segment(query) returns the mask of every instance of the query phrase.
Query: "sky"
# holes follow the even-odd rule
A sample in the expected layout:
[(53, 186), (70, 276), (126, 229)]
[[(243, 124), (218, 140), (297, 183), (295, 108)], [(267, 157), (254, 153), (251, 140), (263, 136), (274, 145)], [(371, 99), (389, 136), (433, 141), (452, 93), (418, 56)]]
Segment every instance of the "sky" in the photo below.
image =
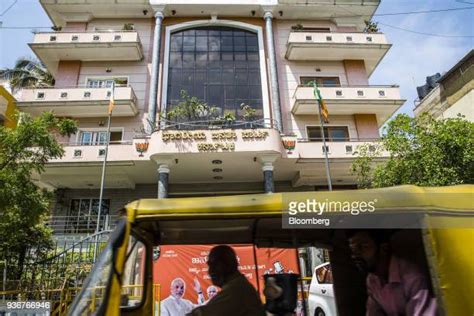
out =
[[(412, 14), (388, 16), (374, 16), (373, 20), (379, 22), (379, 28), (386, 36), (392, 47), (370, 78), (370, 85), (386, 85), (399, 84), (402, 98), (408, 101), (396, 112), (413, 115), (414, 101), (417, 97), (416, 87), (425, 84), (425, 77), (438, 72), (442, 73), (448, 70), (474, 47), (474, 9), (424, 14)], [(0, 0), (0, 15), (10, 6), (15, 3), (7, 12), (0, 16), (0, 23), (5, 27), (48, 27), (53, 25), (37, 0)], [(34, 56), (27, 43), (32, 41), (34, 29), (0, 29), (0, 68), (13, 67), (15, 60), (21, 56)], [(437, 9), (474, 7), (474, 0), (383, 0), (375, 14), (421, 11)], [(400, 30), (400, 28), (419, 32), (443, 35), (443, 37), (422, 35)], [(50, 29), (35, 28), (39, 31), (49, 31)], [(458, 37), (467, 35), (472, 37)]]

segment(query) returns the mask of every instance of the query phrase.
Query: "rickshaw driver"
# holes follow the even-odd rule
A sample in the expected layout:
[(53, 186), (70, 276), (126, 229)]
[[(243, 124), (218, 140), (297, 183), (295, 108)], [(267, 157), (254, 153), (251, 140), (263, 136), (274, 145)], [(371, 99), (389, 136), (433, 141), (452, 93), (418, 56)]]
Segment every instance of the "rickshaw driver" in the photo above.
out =
[(437, 304), (435, 299), (431, 294), (429, 281), (418, 266), (403, 259), (392, 255), (387, 236), (377, 231), (371, 230), (358, 230), (350, 232), (349, 245), (352, 253), (352, 257), (359, 269), (363, 272), (368, 273), (366, 282), (368, 295), (366, 310), (366, 316), (393, 315), (422, 316), (433, 316), (437, 314)]
[(187, 315), (194, 316), (260, 316), (265, 315), (262, 303), (257, 292), (244, 275), (238, 271), (238, 263), (236, 255), (233, 249), (226, 245), (220, 245), (211, 249), (208, 257), (209, 275), (213, 284), (221, 288), (221, 291), (216, 294), (207, 304), (196, 308)]

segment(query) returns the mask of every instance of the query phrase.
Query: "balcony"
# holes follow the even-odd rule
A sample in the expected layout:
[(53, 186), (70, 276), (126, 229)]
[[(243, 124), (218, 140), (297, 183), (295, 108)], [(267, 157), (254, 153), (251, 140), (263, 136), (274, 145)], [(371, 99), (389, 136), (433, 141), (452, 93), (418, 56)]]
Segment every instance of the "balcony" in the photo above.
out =
[[(91, 234), (95, 232), (97, 227), (97, 220), (98, 216), (93, 214), (89, 215), (81, 214), (79, 215), (73, 216), (52, 215), (47, 222), (48, 227), (52, 229), (55, 235), (62, 235), (75, 234), (84, 235)], [(118, 216), (114, 215), (100, 215), (100, 230), (114, 230)]]
[[(375, 162), (383, 161), (389, 157), (389, 152), (381, 150), (377, 148), (377, 139), (349, 139), (341, 141), (326, 141), (326, 147), (330, 163), (330, 169), (333, 185), (352, 185), (356, 183), (355, 177), (351, 172), (351, 167), (352, 163), (357, 156), (358, 146), (365, 144), (369, 144), (369, 151), (378, 153)], [(322, 141), (309, 141), (305, 139), (299, 139), (296, 146), (298, 157), (296, 164), (298, 168), (297, 174), (292, 181), (293, 186), (297, 187), (305, 185), (326, 185), (327, 179), (324, 170), (325, 149)]]
[(310, 32), (300, 32), (296, 31), (290, 33), (287, 44), (286, 59), (293, 61), (310, 61), (314, 60), (321, 61), (363, 60), (364, 60), (367, 72), (370, 75), (385, 55), (391, 46), (387, 41), (384, 34), (378, 33), (332, 33)]
[(143, 57), (143, 52), (139, 36), (136, 31), (112, 31), (110, 32), (65, 32), (39, 33), (35, 34), (33, 43), (28, 44), (34, 52), (53, 74), (56, 74), (58, 62), (62, 60), (99, 61), (140, 61)]
[[(64, 116), (76, 118), (95, 117), (106, 117), (108, 114), (108, 108), (110, 97), (110, 88), (41, 88), (37, 89), (26, 89), (22, 90), (17, 102), (17, 107), (22, 111), (27, 112), (33, 115), (38, 115), (45, 111), (52, 111), (58, 116)], [(116, 87), (114, 96), (115, 104), (113, 115), (123, 117), (135, 116), (138, 112), (137, 105), (137, 100), (132, 87)]]
[[(351, 87), (320, 87), (320, 92), (328, 107), (329, 115), (376, 114), (378, 123), (382, 124), (406, 101), (401, 98), (398, 86), (369, 86)], [(295, 115), (318, 115), (318, 104), (313, 92), (313, 87), (303, 86), (299, 86), (295, 91), (292, 102), (292, 113)]]

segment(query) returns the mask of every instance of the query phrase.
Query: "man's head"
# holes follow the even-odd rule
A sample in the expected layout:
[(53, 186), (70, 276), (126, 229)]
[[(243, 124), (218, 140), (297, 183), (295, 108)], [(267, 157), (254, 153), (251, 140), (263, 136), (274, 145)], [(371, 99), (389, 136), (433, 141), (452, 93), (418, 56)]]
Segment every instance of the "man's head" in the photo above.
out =
[(211, 299), (217, 294), (218, 290), (216, 286), (212, 285), (207, 288), (207, 293), (208, 299)]
[(235, 273), (238, 269), (238, 263), (236, 255), (233, 249), (226, 245), (220, 245), (211, 249), (208, 258), (209, 274), (214, 285), (221, 287), (225, 284), (227, 277)]
[(355, 230), (349, 232), (349, 246), (351, 250), (353, 259), (360, 271), (367, 272), (374, 272), (378, 263), (382, 256), (388, 254), (388, 242), (387, 235), (375, 230)]
[(170, 288), (172, 296), (179, 299), (182, 298), (185, 292), (185, 284), (184, 280), (180, 278), (175, 278), (171, 283), (171, 288)]

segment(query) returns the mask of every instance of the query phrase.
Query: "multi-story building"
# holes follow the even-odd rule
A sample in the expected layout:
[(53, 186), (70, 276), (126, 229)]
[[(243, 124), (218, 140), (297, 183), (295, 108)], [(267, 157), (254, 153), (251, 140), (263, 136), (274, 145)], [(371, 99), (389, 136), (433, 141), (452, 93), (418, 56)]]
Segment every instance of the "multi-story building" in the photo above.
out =
[[(379, 5), (380, 0), (330, 0), (225, 0), (89, 0), (75, 1), (41, 0), (43, 7), (60, 31), (36, 34), (30, 48), (55, 76), (55, 86), (47, 89), (25, 89), (19, 95), (18, 108), (34, 115), (47, 110), (78, 120), (79, 132), (71, 137), (60, 139), (65, 149), (65, 157), (50, 162), (38, 181), (44, 186), (56, 191), (53, 220), (57, 234), (74, 234), (94, 232), (96, 222), (111, 84), (115, 82), (114, 101), (105, 183), (104, 204), (105, 214), (113, 215), (127, 202), (140, 198), (199, 196), (304, 190), (327, 190), (327, 182), (324, 164), (324, 149), (328, 152), (332, 182), (335, 189), (356, 188), (355, 178), (349, 171), (358, 144), (378, 141), (380, 127), (403, 103), (397, 86), (375, 86), (369, 84), (369, 78), (390, 47), (383, 33), (364, 33), (364, 20), (370, 18)], [(182, 104), (182, 90), (208, 104), (220, 118), (211, 118), (210, 109), (195, 111), (198, 115), (190, 120), (175, 115)], [(317, 82), (328, 107), (330, 121), (324, 128), (327, 147), (323, 147), (317, 101), (313, 94), (313, 82)], [(291, 149), (291, 140), (297, 141), (295, 148)]]
[(437, 118), (453, 118), (462, 115), (466, 119), (470, 121), (474, 121), (474, 50), (472, 50), (442, 76), (438, 78), (436, 82), (429, 91), (425, 90), (425, 86), (419, 87), (419, 99), (415, 101), (415, 107), (414, 111), (416, 117), (424, 113), (428, 113)]

